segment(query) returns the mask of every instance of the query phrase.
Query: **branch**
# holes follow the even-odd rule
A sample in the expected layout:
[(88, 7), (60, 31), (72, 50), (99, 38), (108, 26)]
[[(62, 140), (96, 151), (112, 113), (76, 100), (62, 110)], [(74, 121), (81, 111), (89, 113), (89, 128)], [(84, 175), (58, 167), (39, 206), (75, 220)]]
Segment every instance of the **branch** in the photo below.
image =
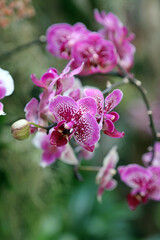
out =
[[(156, 130), (153, 118), (153, 114), (151, 109), (150, 104), (147, 97), (147, 92), (142, 86), (142, 82), (133, 77), (127, 72), (126, 71), (121, 65), (118, 65), (119, 70), (120, 68), (121, 73), (115, 72), (114, 71), (114, 76), (117, 76), (125, 79), (122, 82), (116, 83), (112, 85), (111, 85), (105, 89), (102, 93), (104, 94), (109, 92), (114, 88), (118, 86), (123, 85), (129, 83), (133, 85), (137, 88), (141, 95), (145, 104), (147, 110), (147, 114), (149, 119), (151, 132), (152, 132), (153, 140), (153, 142), (152, 147), (153, 145), (152, 152), (152, 156), (150, 164), (151, 164), (155, 154), (155, 150), (154, 148), (155, 142), (159, 140), (160, 138), (160, 134), (156, 132)], [(112, 75), (112, 73), (110, 73), (106, 75)]]
[(31, 46), (35, 44), (39, 44), (47, 42), (46, 41), (46, 37), (42, 35), (39, 37), (39, 38), (32, 41), (19, 46), (9, 51), (5, 52), (0, 55), (0, 63), (2, 60), (3, 62), (5, 58), (6, 59), (17, 52), (18, 52), (30, 47)]

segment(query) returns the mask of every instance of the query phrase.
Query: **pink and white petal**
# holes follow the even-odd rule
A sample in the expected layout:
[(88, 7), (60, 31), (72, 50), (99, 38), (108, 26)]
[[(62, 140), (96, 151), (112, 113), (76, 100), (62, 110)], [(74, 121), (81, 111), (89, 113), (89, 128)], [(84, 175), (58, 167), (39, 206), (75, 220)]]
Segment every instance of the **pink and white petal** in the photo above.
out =
[(78, 109), (78, 105), (76, 104), (75, 100), (69, 97), (65, 96), (56, 96), (50, 104), (49, 106), (49, 110), (52, 112), (55, 117), (56, 121), (60, 121), (65, 120), (68, 122), (72, 120)]
[(8, 96), (12, 94), (14, 90), (14, 82), (12, 77), (9, 72), (1, 68), (0, 69), (0, 84), (3, 85), (6, 90), (5, 96)]
[(104, 99), (103, 95), (101, 91), (97, 89), (90, 89), (88, 88), (84, 90), (84, 92), (87, 97), (91, 97), (94, 98), (97, 104), (97, 112), (100, 116), (102, 114), (104, 105)]
[(25, 113), (26, 113), (25, 115), (27, 120), (32, 122), (37, 123), (38, 119), (38, 112), (39, 106), (38, 108), (39, 103), (37, 99), (36, 98), (32, 98), (26, 105), (24, 109)]
[[(145, 166), (149, 166), (148, 165), (150, 162), (152, 158), (152, 152), (149, 152), (142, 155), (142, 160)], [(152, 163), (153, 163), (153, 162), (152, 161)]]
[(3, 99), (6, 95), (6, 88), (2, 85), (0, 83), (0, 99)]
[(117, 186), (117, 181), (114, 179), (112, 179), (106, 184), (105, 189), (108, 190), (112, 190), (116, 188)]
[(148, 190), (149, 198), (154, 199), (152, 200), (160, 201), (160, 168), (159, 166), (155, 167), (156, 166), (152, 166), (147, 169), (153, 174), (152, 179), (148, 184)]
[(76, 140), (82, 147), (87, 146), (85, 147), (90, 147), (94, 145), (99, 140), (100, 136), (100, 132), (99, 127), (97, 123), (97, 122), (93, 116), (88, 113), (84, 113), (77, 123), (77, 128), (74, 134), (74, 136)]
[(6, 115), (6, 114), (3, 110), (3, 105), (0, 101), (0, 115)]
[(137, 164), (131, 164), (127, 166), (122, 166), (118, 167), (118, 171), (122, 181), (126, 183), (129, 186), (133, 188), (143, 188), (147, 185), (148, 181), (152, 178), (152, 173), (148, 170), (146, 168), (142, 167)]
[(89, 97), (84, 97), (86, 98), (83, 98), (77, 101), (77, 104), (79, 108), (78, 113), (81, 115), (85, 113), (88, 113), (92, 115), (93, 116), (95, 116), (97, 111), (97, 106), (96, 102), (93, 98)]
[(42, 160), (40, 164), (40, 166), (45, 167), (53, 163), (57, 160), (56, 155), (53, 153), (48, 151), (44, 151), (42, 154)]
[(122, 91), (118, 89), (115, 90), (111, 93), (105, 98), (105, 109), (107, 113), (114, 109), (117, 105), (121, 102), (123, 95)]
[(62, 153), (60, 159), (62, 162), (72, 165), (76, 165), (78, 164), (78, 160), (72, 148), (69, 143), (68, 143), (65, 148), (65, 149)]
[(37, 132), (34, 137), (33, 136), (32, 142), (34, 146), (41, 149), (42, 147), (42, 143), (46, 135), (46, 133), (42, 132)]
[(68, 89), (72, 88), (72, 87), (74, 83), (74, 77), (70, 76), (72, 77), (65, 77), (60, 80), (62, 84), (63, 88), (63, 92), (67, 91)]
[(78, 101), (81, 97), (81, 90), (80, 89), (76, 89), (72, 91), (69, 93), (70, 98), (71, 97), (72, 98), (76, 101)]
[(117, 164), (119, 160), (119, 156), (117, 150), (117, 146), (113, 146), (109, 152), (105, 157), (103, 161), (103, 166), (110, 166), (110, 169), (114, 169)]

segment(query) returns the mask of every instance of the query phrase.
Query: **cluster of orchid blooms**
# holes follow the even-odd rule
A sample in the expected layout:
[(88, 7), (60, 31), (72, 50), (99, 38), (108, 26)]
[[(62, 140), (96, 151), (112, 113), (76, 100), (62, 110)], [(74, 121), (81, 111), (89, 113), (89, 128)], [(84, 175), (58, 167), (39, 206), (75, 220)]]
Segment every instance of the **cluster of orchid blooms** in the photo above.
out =
[[(96, 88), (82, 86), (80, 80), (74, 76), (79, 75), (89, 75), (97, 73), (102, 74), (110, 73), (118, 64), (128, 73), (133, 64), (135, 48), (131, 42), (135, 36), (132, 32), (129, 36), (128, 30), (113, 13), (99, 12), (95, 10), (95, 20), (104, 26), (97, 32), (90, 32), (82, 23), (78, 23), (72, 26), (66, 23), (60, 24), (55, 24), (49, 27), (47, 31), (47, 49), (52, 55), (69, 60), (69, 62), (60, 75), (55, 68), (50, 68), (38, 79), (33, 73), (31, 76), (33, 83), (42, 89), (39, 99), (33, 98), (29, 101), (25, 107), (26, 120), (20, 120), (12, 125), (12, 132), (14, 137), (21, 140), (26, 138), (31, 134), (36, 134), (33, 138), (33, 144), (37, 147), (43, 149), (42, 158), (40, 165), (44, 167), (53, 163), (58, 159), (69, 164), (71, 164), (80, 169), (82, 159), (91, 159), (98, 144), (101, 132), (113, 138), (122, 138), (125, 132), (120, 132), (116, 129), (114, 124), (119, 118), (118, 113), (112, 110), (122, 101), (123, 94), (121, 90), (117, 89), (113, 90), (105, 99), (102, 91)], [(160, 201), (160, 144), (157, 140), (154, 145), (154, 154), (150, 152), (144, 154), (143, 159), (145, 167), (135, 164), (130, 164), (126, 166), (118, 166), (118, 172), (122, 181), (132, 188), (131, 192), (127, 197), (129, 207), (133, 210), (141, 203), (145, 203), (149, 199)], [(119, 159), (116, 146), (113, 146), (105, 158), (102, 167), (97, 167), (98, 172), (96, 177), (96, 181), (99, 185), (98, 194), (99, 201), (104, 191), (116, 188), (117, 182), (113, 177), (116, 172), (115, 168)], [(0, 71), (0, 96), (4, 97), (7, 93), (5, 82), (7, 78), (3, 80), (3, 76)]]

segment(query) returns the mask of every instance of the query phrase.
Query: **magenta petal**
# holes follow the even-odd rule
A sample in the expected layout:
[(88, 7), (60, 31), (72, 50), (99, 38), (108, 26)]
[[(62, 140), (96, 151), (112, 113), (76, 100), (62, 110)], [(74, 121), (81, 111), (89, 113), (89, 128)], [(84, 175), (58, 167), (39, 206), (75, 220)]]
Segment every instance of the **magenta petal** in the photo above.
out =
[(4, 98), (6, 94), (6, 88), (4, 86), (0, 86), (0, 99)]
[[(116, 122), (119, 119), (119, 114), (117, 112), (110, 112), (110, 115), (114, 116), (112, 117), (112, 122)], [(114, 117), (114, 118), (113, 118)]]
[(36, 98), (32, 98), (26, 105), (24, 109), (24, 110), (26, 114), (26, 116), (25, 114), (27, 120), (32, 122), (37, 123), (38, 119), (38, 105), (39, 103), (37, 99)]
[(34, 84), (39, 87), (46, 88), (46, 85), (40, 80), (36, 78), (35, 74), (31, 74), (31, 78)]
[(51, 153), (53, 152), (46, 151), (42, 153), (42, 160), (41, 164), (42, 166), (46, 166), (51, 164), (55, 162), (57, 158), (56, 158), (55, 154)]
[(55, 130), (55, 131), (52, 132), (50, 139), (50, 144), (58, 147), (65, 146), (63, 145), (67, 144), (67, 142), (66, 135), (65, 137), (62, 133)]
[(83, 98), (77, 101), (77, 104), (79, 108), (78, 112), (81, 114), (88, 113), (92, 115), (93, 116), (95, 116), (97, 111), (97, 106), (96, 102), (93, 98), (89, 97), (85, 97), (87, 98)]
[(103, 95), (101, 91), (97, 89), (87, 89), (89, 88), (85, 89), (85, 91), (84, 91), (86, 96), (89, 97), (90, 97), (94, 98), (97, 104), (97, 113), (100, 115), (102, 115), (104, 104), (104, 99)]
[(114, 125), (110, 119), (106, 119), (105, 121), (104, 119), (103, 126), (103, 131), (106, 135), (109, 131), (111, 134), (114, 130)]
[(68, 121), (67, 122), (71, 121), (71, 120), (74, 116), (78, 109), (78, 105), (76, 104), (75, 100), (69, 97), (63, 96), (58, 96), (60, 95), (56, 96), (50, 104), (49, 107), (49, 109), (53, 114), (58, 122), (64, 120)]
[(152, 200), (160, 201), (160, 168), (159, 166), (155, 167), (157, 166), (152, 166), (147, 169), (153, 174), (152, 179), (153, 180), (149, 182), (148, 186), (149, 198), (154, 199)]
[(98, 141), (100, 136), (100, 132), (99, 127), (94, 117), (88, 113), (86, 113), (82, 115), (82, 116), (79, 120), (77, 124), (77, 128), (74, 134), (74, 136), (76, 140), (82, 147), (85, 146), (92, 146)]
[(123, 95), (122, 91), (118, 89), (115, 90), (111, 93), (105, 98), (105, 109), (107, 113), (113, 109), (119, 104), (122, 99)]
[(126, 133), (122, 132), (117, 131), (114, 127), (114, 131), (110, 132), (111, 131), (104, 130), (104, 133), (109, 136), (115, 138), (120, 138), (124, 137), (125, 134)]
[(137, 164), (131, 164), (127, 166), (120, 166), (118, 169), (118, 171), (120, 175), (122, 181), (124, 182), (129, 186), (133, 188), (140, 188), (144, 186), (152, 177), (152, 176), (151, 172), (146, 169), (147, 168), (142, 167)]
[[(133, 194), (131, 193), (127, 195), (127, 201), (129, 206), (131, 210), (135, 210), (138, 205), (143, 202), (144, 202), (141, 196), (136, 197), (138, 196), (134, 195), (131, 195)], [(146, 199), (145, 203), (148, 199), (148, 198), (144, 198)]]
[(49, 86), (49, 85), (54, 79), (58, 77), (57, 74), (51, 72), (51, 69), (50, 72), (47, 72), (42, 75), (41, 80), (43, 84), (44, 82), (44, 84), (46, 87)]

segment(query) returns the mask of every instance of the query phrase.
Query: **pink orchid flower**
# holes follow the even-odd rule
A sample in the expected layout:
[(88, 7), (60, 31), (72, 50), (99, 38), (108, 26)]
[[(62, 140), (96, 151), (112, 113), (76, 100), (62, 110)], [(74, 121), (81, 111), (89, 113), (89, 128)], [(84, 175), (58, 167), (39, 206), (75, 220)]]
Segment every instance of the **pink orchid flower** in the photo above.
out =
[(153, 161), (152, 159), (152, 155), (153, 153), (151, 152), (146, 153), (142, 155), (142, 159), (144, 164), (146, 165), (144, 166), (148, 166), (150, 164), (151, 160), (152, 160), (152, 166), (160, 166), (160, 142), (155, 142), (154, 147), (154, 156)]
[(61, 147), (57, 147), (53, 145), (50, 144), (50, 140), (51, 132), (47, 135), (46, 133), (42, 132), (37, 132), (32, 141), (34, 146), (43, 150), (42, 157), (40, 165), (43, 167), (45, 167), (53, 163), (58, 159), (68, 164), (74, 165), (78, 164), (78, 161), (75, 155), (73, 150), (69, 144), (66, 145)]
[(93, 151), (95, 143), (98, 142), (100, 135), (100, 130), (96, 120), (95, 115), (97, 110), (96, 101), (92, 98), (83, 98), (77, 101), (77, 102), (73, 99), (69, 97), (65, 96), (56, 96), (51, 103), (49, 107), (50, 110), (53, 114), (57, 122), (57, 125), (52, 133), (50, 143), (57, 146), (62, 146), (66, 144), (70, 140), (73, 135), (75, 139), (81, 146), (90, 151)]
[(88, 34), (86, 39), (79, 41), (76, 42), (72, 49), (72, 56), (75, 60), (72, 64), (73, 69), (74, 68), (78, 68), (77, 67), (84, 62), (84, 66), (82, 71), (81, 71), (80, 75), (85, 75), (97, 73), (106, 73), (110, 71), (116, 66), (117, 62), (117, 57), (116, 53), (115, 48), (112, 42), (107, 40), (103, 39), (101, 35), (97, 33), (91, 33), (89, 34)]
[(130, 43), (134, 38), (134, 34), (133, 33), (129, 34), (126, 26), (124, 26), (117, 16), (112, 13), (110, 13), (106, 14), (103, 10), (100, 14), (98, 10), (94, 10), (96, 11), (94, 12), (96, 21), (103, 25), (105, 27), (98, 32), (104, 37), (104, 38), (113, 42), (115, 46), (119, 57), (119, 61), (121, 65), (122, 66), (127, 70), (128, 70), (132, 67), (134, 59), (135, 47), (135, 46)]
[[(3, 98), (12, 94), (14, 90), (14, 82), (12, 77), (9, 73), (9, 72), (0, 68), (0, 99), (4, 99)], [(0, 101), (0, 115), (5, 115), (5, 112), (3, 110), (3, 105)]]
[(71, 70), (70, 66), (74, 60), (75, 59), (71, 59), (71, 60), (66, 66), (60, 75), (58, 75), (58, 73), (56, 69), (54, 68), (49, 68), (45, 74), (44, 73), (40, 79), (37, 79), (34, 73), (33, 75), (32, 73), (31, 78), (32, 80), (35, 85), (43, 88), (51, 92), (53, 91), (55, 85), (56, 87), (56, 91), (55, 95), (61, 94), (61, 92), (64, 92), (71, 88), (74, 83), (74, 75), (75, 75), (79, 74), (82, 70), (83, 66), (83, 63), (78, 67), (72, 71), (69, 70)]
[(98, 201), (101, 201), (102, 195), (105, 189), (106, 190), (112, 190), (116, 187), (117, 183), (117, 181), (113, 179), (112, 179), (116, 172), (115, 167), (116, 166), (119, 159), (119, 157), (117, 152), (117, 148), (115, 145), (109, 152), (106, 156), (103, 161), (103, 165), (100, 169), (96, 177), (96, 181), (98, 185), (99, 183), (98, 196), (97, 194)]
[(136, 207), (141, 203), (145, 203), (150, 199), (157, 201), (160, 201), (160, 167), (150, 167), (146, 168), (142, 167), (137, 164), (131, 164), (127, 166), (121, 166), (117, 169), (120, 175), (122, 181), (132, 188), (131, 192), (127, 197), (128, 204), (131, 209), (131, 210), (135, 210)]
[(37, 132), (35, 136), (34, 137), (32, 143), (33, 141), (34, 146), (43, 150), (41, 163), (39, 164), (43, 167), (45, 167), (55, 162), (61, 155), (65, 148), (64, 146), (62, 147), (57, 148), (56, 146), (51, 145), (49, 141), (50, 137), (50, 134), (47, 135), (46, 133), (42, 132)]
[[(124, 132), (121, 132), (117, 131), (114, 125), (114, 124), (119, 118), (119, 116), (117, 112), (113, 112), (112, 110), (121, 102), (123, 95), (122, 91), (118, 89), (115, 90), (106, 97), (105, 100), (101, 91), (97, 89), (87, 89), (85, 90), (85, 94), (87, 97), (91, 97), (94, 98), (97, 104), (97, 112), (96, 117), (97, 121), (105, 134), (111, 137), (118, 138), (120, 138), (124, 136)], [(105, 108), (104, 106), (105, 104)]]
[(49, 27), (47, 31), (47, 50), (52, 54), (57, 57), (63, 58), (66, 59), (71, 59), (72, 57), (71, 52), (72, 48), (77, 41), (80, 40), (81, 40), (86, 37), (86, 36), (89, 32), (85, 26), (81, 23), (76, 23), (76, 24), (72, 26), (69, 24), (63, 23), (59, 23), (61, 24), (55, 24)]

